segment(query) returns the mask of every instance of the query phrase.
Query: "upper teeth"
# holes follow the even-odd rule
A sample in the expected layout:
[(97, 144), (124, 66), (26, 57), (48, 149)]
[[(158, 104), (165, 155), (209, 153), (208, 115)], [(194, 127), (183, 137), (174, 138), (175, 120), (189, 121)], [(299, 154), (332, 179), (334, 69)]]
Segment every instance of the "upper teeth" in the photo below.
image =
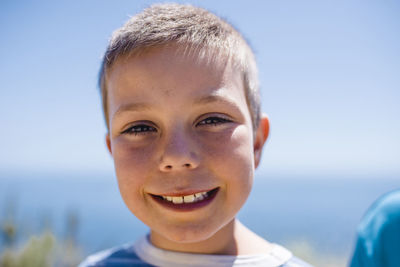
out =
[(175, 204), (187, 203), (191, 203), (203, 200), (205, 198), (208, 196), (207, 192), (205, 191), (206, 192), (201, 192), (190, 195), (180, 196), (161, 196), (166, 200), (172, 202)]

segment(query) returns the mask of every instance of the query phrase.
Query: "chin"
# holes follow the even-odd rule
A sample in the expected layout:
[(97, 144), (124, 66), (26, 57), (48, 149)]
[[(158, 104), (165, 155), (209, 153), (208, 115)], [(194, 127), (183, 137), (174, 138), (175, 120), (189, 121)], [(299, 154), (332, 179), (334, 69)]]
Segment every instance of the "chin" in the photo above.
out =
[(175, 229), (167, 229), (163, 232), (161, 232), (163, 237), (173, 242), (178, 243), (185, 244), (192, 243), (196, 243), (204, 241), (212, 237), (218, 230), (219, 229), (212, 229), (209, 227), (199, 227), (199, 225), (194, 225), (196, 226), (185, 226), (175, 227)]

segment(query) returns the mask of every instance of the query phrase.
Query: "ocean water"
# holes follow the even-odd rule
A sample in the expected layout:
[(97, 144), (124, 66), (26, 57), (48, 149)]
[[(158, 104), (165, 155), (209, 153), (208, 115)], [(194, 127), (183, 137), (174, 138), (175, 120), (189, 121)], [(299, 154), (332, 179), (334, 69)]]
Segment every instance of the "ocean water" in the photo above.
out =
[[(328, 253), (349, 257), (352, 251), (357, 225), (368, 207), (381, 195), (392, 190), (400, 188), (400, 177), (349, 177), (337, 175), (331, 177), (323, 176), (305, 176), (269, 175), (257, 174), (251, 195), (238, 216), (244, 224), (268, 240), (285, 245), (295, 242), (306, 242), (322, 253)], [(12, 217), (17, 226), (18, 240), (22, 243), (29, 235), (40, 233), (45, 227), (53, 229), (60, 239), (69, 234), (67, 225), (68, 217), (77, 219), (73, 233), (86, 254), (137, 239), (149, 230), (128, 211), (120, 197), (114, 174), (76, 173), (0, 173), (0, 223)]]

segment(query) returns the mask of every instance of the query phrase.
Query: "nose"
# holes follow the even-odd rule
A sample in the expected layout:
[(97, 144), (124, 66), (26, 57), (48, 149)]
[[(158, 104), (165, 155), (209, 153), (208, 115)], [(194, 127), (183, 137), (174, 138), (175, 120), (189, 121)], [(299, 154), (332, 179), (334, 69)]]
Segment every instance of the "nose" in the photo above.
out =
[(199, 164), (199, 159), (198, 154), (196, 151), (196, 142), (190, 134), (183, 131), (176, 131), (165, 138), (160, 161), (159, 167), (160, 171), (164, 172), (168, 172), (182, 170), (189, 170), (197, 168)]

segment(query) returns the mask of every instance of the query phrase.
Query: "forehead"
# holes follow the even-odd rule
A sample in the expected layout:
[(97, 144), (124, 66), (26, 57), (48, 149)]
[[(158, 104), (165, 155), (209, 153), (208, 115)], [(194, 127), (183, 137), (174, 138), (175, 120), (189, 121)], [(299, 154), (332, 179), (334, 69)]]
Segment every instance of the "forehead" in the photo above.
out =
[(118, 99), (128, 99), (137, 101), (148, 94), (155, 93), (167, 97), (189, 95), (195, 97), (203, 96), (216, 91), (215, 89), (224, 88), (224, 91), (231, 90), (230, 94), (239, 94), (243, 101), (245, 97), (242, 78), (239, 70), (230, 63), (229, 57), (215, 54), (187, 49), (174, 46), (176, 47), (166, 47), (154, 48), (135, 55), (122, 57), (117, 60), (108, 72), (106, 79), (110, 105)]
[(133, 78), (147, 77), (142, 75), (151, 74), (156, 80), (164, 77), (161, 75), (173, 67), (176, 75), (170, 75), (171, 79), (181, 76), (190, 74), (189, 78), (197, 74), (207, 75), (208, 79), (222, 79), (236, 70), (231, 65), (231, 59), (227, 55), (211, 49), (198, 49), (187, 46), (171, 45), (163, 46), (145, 49), (125, 55), (120, 56), (111, 67), (107, 73), (107, 80), (114, 80), (119, 79), (134, 72), (138, 74)]

